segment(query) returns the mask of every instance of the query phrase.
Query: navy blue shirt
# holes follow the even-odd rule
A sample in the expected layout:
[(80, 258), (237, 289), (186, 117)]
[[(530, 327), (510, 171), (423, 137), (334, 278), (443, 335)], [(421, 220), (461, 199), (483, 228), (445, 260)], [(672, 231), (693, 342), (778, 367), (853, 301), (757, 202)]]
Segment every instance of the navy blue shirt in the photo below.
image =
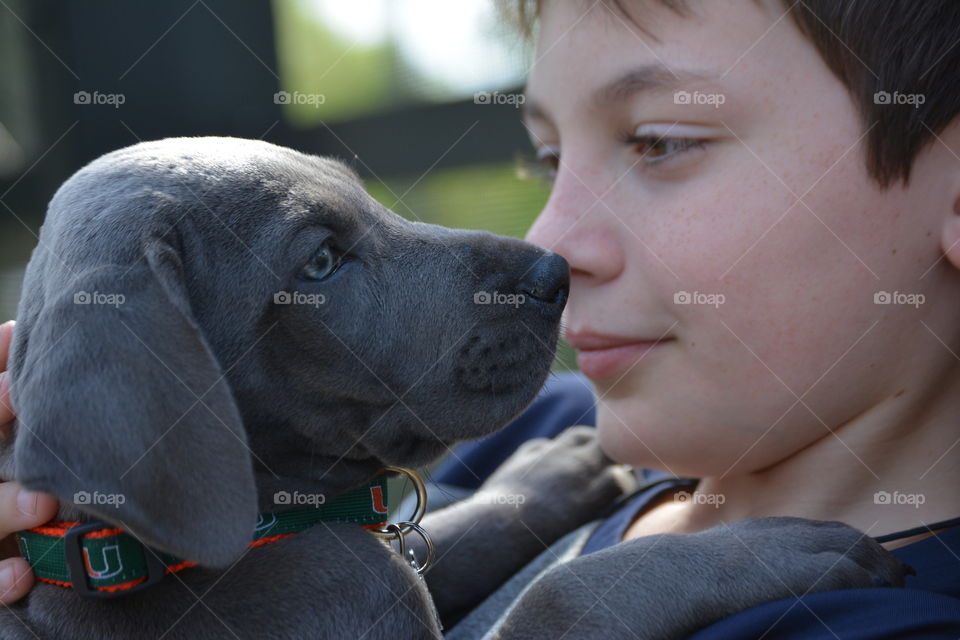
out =
[[(781, 640), (822, 639), (862, 640), (882, 638), (960, 638), (960, 527), (954, 527), (892, 551), (901, 560), (916, 570), (916, 575), (907, 577), (906, 588), (877, 588), (828, 591), (775, 601), (745, 610), (698, 631), (689, 637), (694, 640), (728, 640), (765, 638)], [(595, 425), (594, 397), (589, 381), (580, 374), (566, 373), (551, 377), (533, 404), (503, 430), (483, 440), (462, 445), (433, 474), (433, 481), (474, 489), (525, 440), (534, 437), (550, 437), (575, 424)], [(659, 471), (643, 470), (641, 474), (644, 486), (633, 495), (613, 506), (586, 543), (582, 553), (589, 553), (619, 543), (626, 529), (646, 504), (665, 490), (695, 486), (696, 479), (673, 478)]]

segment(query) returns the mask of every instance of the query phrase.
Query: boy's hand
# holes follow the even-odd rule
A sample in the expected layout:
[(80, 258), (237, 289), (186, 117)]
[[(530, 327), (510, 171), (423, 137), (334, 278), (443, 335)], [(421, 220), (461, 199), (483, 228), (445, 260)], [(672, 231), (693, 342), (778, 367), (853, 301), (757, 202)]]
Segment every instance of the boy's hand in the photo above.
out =
[[(40, 525), (54, 517), (57, 511), (57, 499), (52, 495), (23, 490), (16, 482), (0, 482), (0, 556), (10, 556), (17, 553), (17, 545), (11, 534), (15, 531)], [(0, 603), (9, 604), (19, 599), (29, 591), (34, 582), (34, 576), (28, 563), (22, 557), (16, 556), (0, 560)], [(9, 397), (9, 377), (6, 370), (10, 344), (13, 336), (14, 322), (10, 321), (0, 326), (0, 440), (11, 436), (14, 416)]]
[(9, 397), (9, 377), (7, 371), (7, 364), (10, 346), (13, 337), (14, 321), (9, 321), (0, 325), (0, 438), (5, 438), (9, 436), (14, 416)]

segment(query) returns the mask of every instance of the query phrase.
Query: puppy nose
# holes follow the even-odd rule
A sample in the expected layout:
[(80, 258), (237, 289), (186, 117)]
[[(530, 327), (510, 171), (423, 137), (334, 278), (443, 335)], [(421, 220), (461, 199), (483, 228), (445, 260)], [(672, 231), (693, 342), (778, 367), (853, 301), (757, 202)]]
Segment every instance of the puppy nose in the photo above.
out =
[(569, 266), (567, 261), (560, 255), (553, 253), (547, 253), (540, 256), (523, 277), (517, 286), (518, 291), (531, 298), (543, 303), (563, 306), (566, 301), (569, 289)]

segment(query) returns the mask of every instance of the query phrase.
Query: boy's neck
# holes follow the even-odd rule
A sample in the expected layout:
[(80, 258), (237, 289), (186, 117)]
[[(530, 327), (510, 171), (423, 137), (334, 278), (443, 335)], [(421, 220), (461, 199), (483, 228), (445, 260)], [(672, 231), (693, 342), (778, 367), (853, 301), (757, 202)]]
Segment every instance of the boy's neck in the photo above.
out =
[[(838, 520), (876, 536), (901, 531), (960, 516), (960, 499), (954, 488), (960, 484), (960, 433), (956, 428), (960, 407), (960, 394), (952, 380), (917, 381), (898, 396), (894, 394), (829, 433), (824, 426), (825, 436), (773, 466), (755, 472), (703, 478), (695, 491), (724, 498), (721, 505), (718, 500), (691, 500), (677, 509), (671, 509), (670, 520), (677, 530), (690, 532), (741, 519), (764, 516), (792, 516), (823, 520)], [(921, 538), (913, 537), (885, 544), (891, 549)], [(923, 397), (915, 391), (928, 390)]]

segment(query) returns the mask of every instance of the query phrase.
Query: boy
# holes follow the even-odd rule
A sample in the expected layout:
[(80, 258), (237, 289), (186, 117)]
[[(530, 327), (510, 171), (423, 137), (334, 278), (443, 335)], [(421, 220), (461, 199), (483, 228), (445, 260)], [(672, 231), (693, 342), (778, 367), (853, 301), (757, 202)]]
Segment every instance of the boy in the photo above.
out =
[[(845, 522), (875, 537), (919, 572), (904, 589), (836, 591), (769, 603), (705, 628), (694, 637), (932, 637), (934, 628), (954, 638), (960, 624), (960, 499), (955, 489), (960, 476), (958, 365), (960, 350), (960, 81), (960, 5), (940, 0), (878, 2), (871, 0), (680, 2), (675, 0), (508, 2), (537, 33), (523, 116), (537, 154), (553, 182), (551, 197), (526, 238), (568, 258), (572, 274), (565, 333), (596, 393), (598, 435), (610, 457), (643, 470), (657, 486), (641, 492), (595, 529), (579, 551), (582, 556), (645, 535), (695, 532), (745, 518), (786, 515)], [(621, 634), (624, 628), (599, 605), (585, 611), (571, 638), (588, 627)], [(472, 637), (489, 618), (481, 608), (454, 629), (452, 637)], [(618, 592), (643, 579), (642, 566), (619, 569)], [(538, 412), (570, 390), (568, 381), (553, 388), (527, 413)], [(545, 429), (525, 417), (507, 429), (515, 440), (528, 428)], [(484, 454), (482, 443), (457, 453), (467, 464)], [(456, 465), (450, 463), (436, 478), (456, 482)], [(580, 394), (581, 416), (593, 402)]]

